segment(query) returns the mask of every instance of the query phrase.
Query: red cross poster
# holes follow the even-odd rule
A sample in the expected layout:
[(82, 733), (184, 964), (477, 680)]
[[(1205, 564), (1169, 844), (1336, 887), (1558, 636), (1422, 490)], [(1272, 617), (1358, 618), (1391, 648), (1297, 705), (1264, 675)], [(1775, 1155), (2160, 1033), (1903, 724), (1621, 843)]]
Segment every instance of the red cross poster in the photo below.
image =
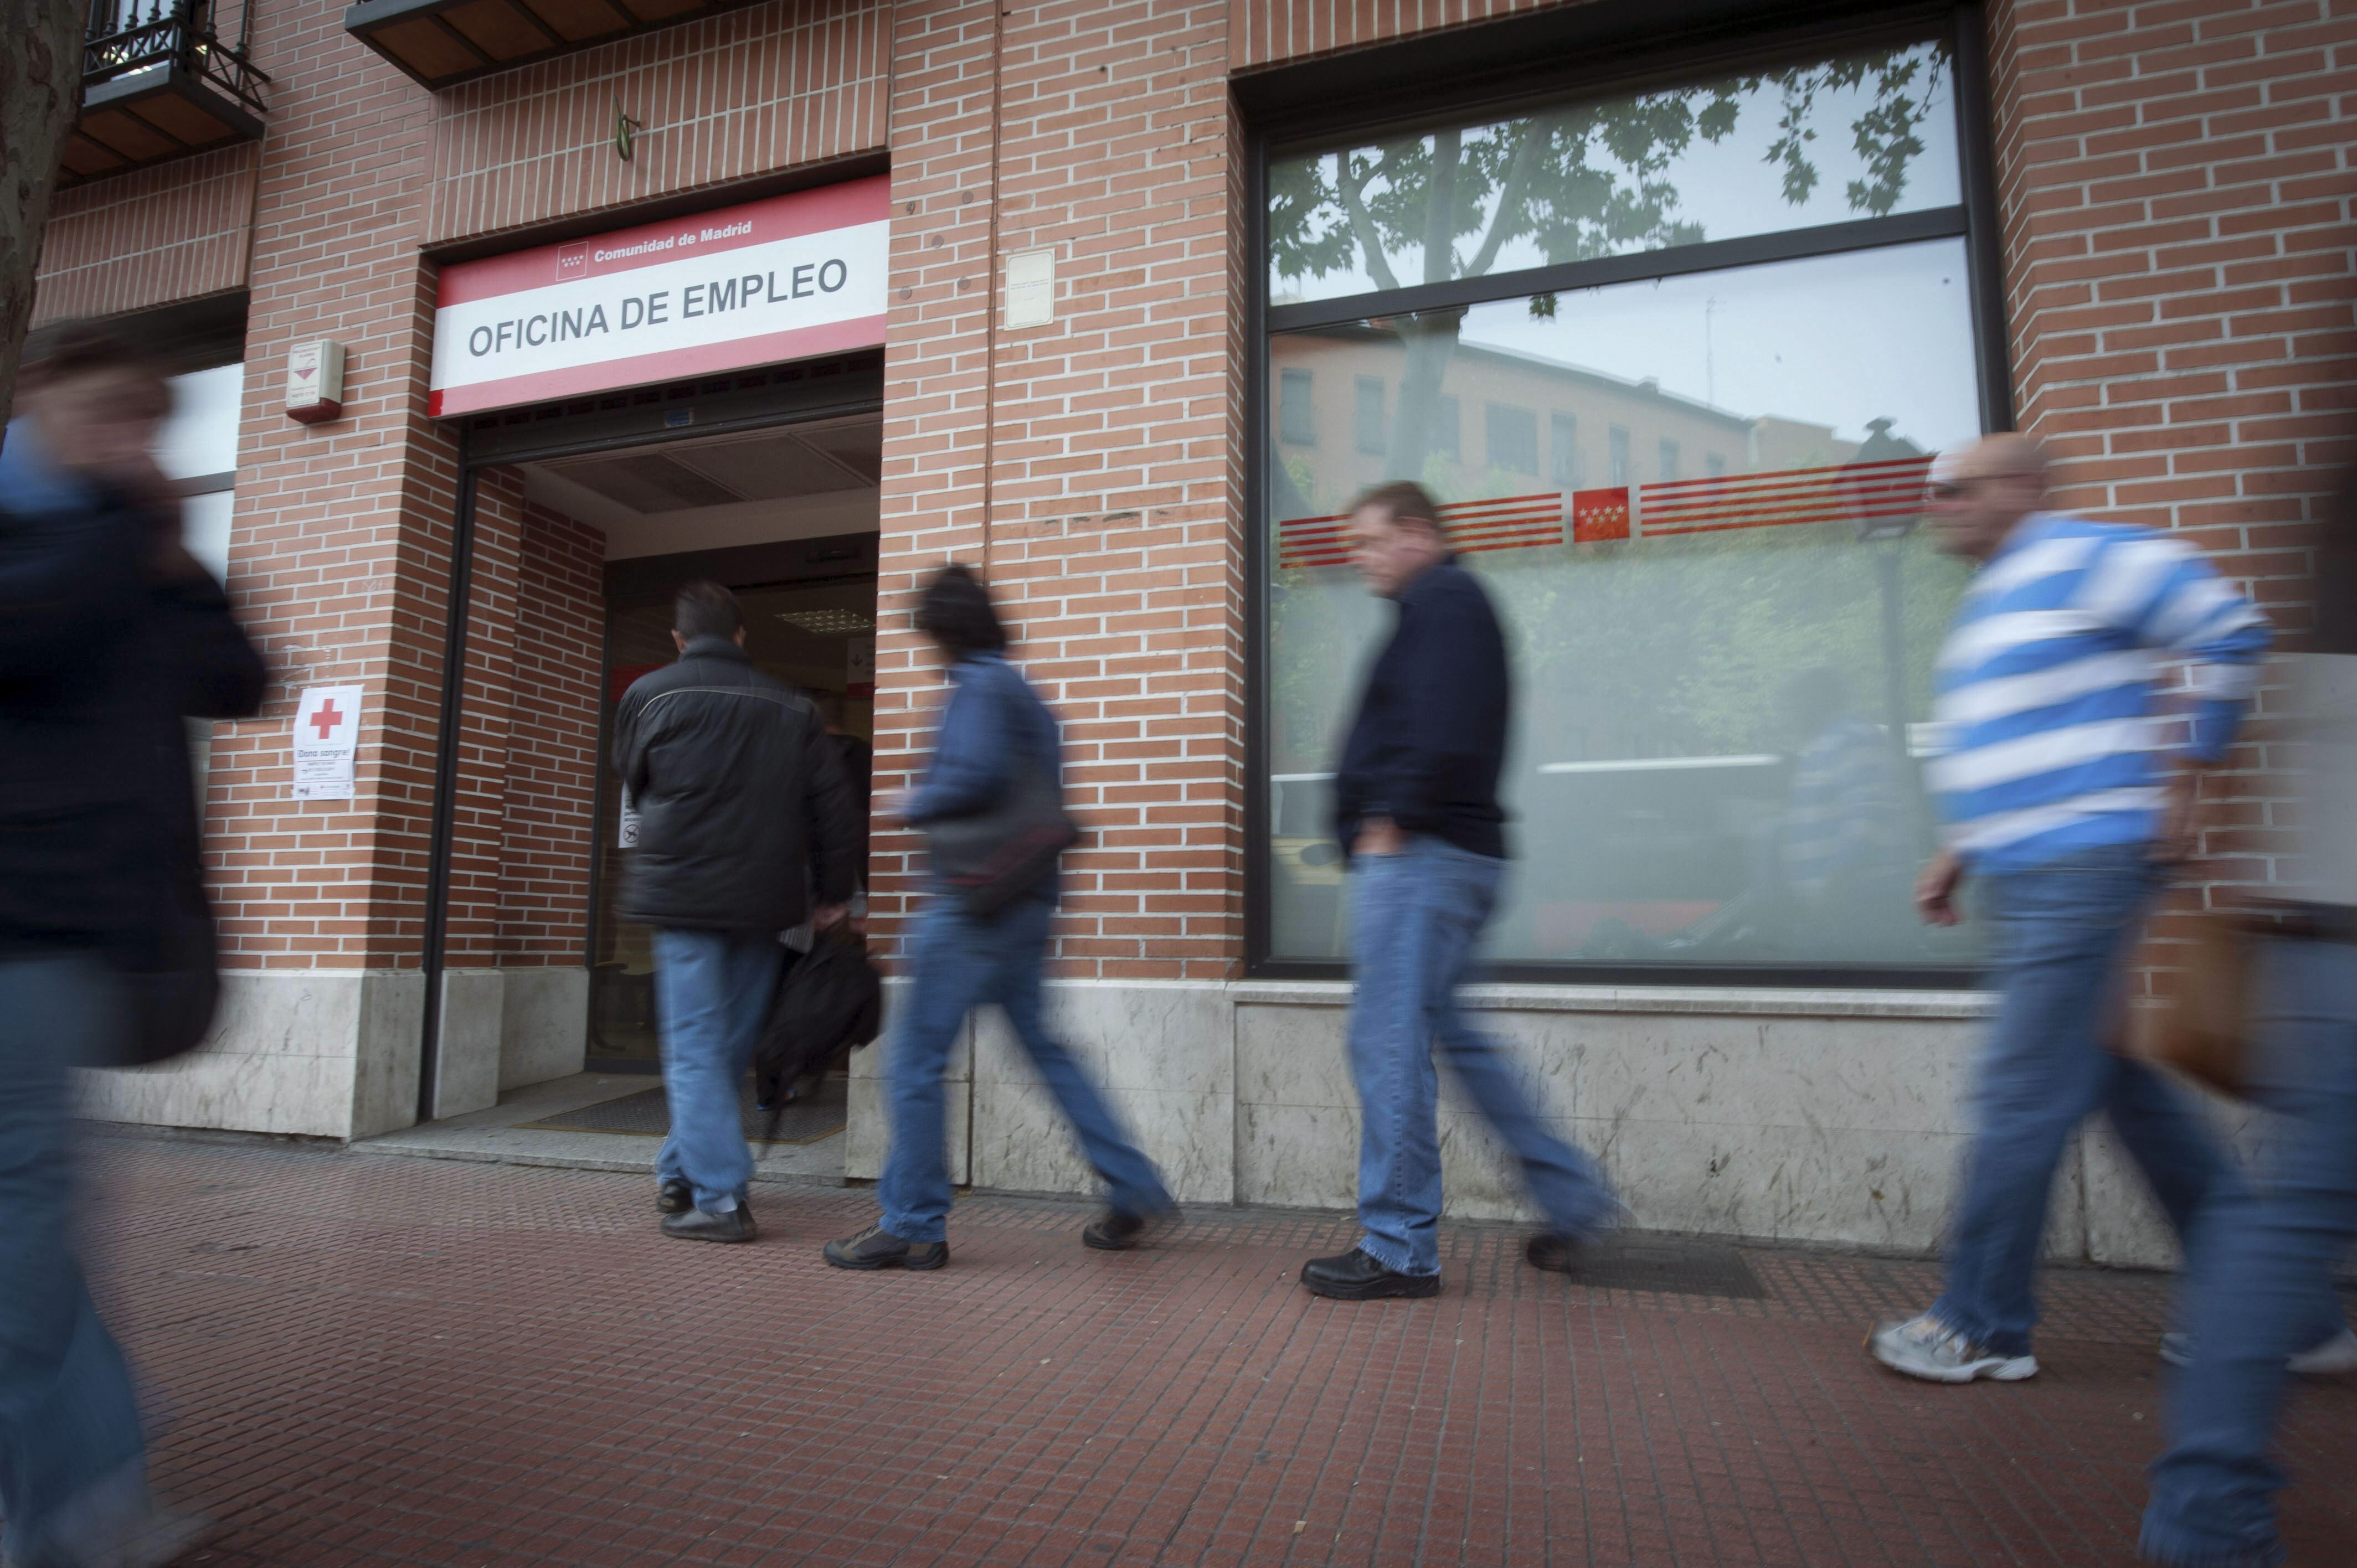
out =
[(306, 688), (302, 690), (294, 728), (293, 797), (297, 800), (350, 800), (355, 797), (355, 767), (363, 688), (360, 684)]

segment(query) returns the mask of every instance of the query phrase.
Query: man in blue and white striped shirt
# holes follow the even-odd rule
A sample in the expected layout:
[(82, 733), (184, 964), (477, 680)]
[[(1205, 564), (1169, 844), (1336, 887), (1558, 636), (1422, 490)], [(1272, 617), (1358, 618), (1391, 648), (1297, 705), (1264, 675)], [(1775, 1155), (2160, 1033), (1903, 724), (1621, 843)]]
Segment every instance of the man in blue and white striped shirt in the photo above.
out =
[[(1932, 1381), (2014, 1380), (2034, 1375), (2032, 1276), (2054, 1173), (2072, 1130), (2093, 1111), (2106, 1112), (2183, 1239), (2206, 1197), (2238, 1180), (2182, 1094), (2152, 1070), (2106, 1050), (2127, 956), (2167, 864), (2184, 854), (2202, 770), (2224, 756), (2270, 639), (2264, 618), (2192, 549), (2162, 532), (2044, 511), (2044, 460), (2033, 442), (2003, 435), (1942, 456), (1932, 470), (1928, 509), (1937, 542), (1979, 566), (1936, 664), (1934, 715), (1942, 746), (1927, 779), (1949, 824), (1945, 848), (1918, 881), (1918, 907), (1932, 924), (1956, 924), (1955, 891), (1968, 875), (1979, 885), (1993, 934), (2000, 1002), (1979, 1071), (1976, 1132), (1950, 1236), (1943, 1293), (1928, 1313), (1876, 1328), (1868, 1348), (1886, 1366)], [(2191, 712), (2176, 714), (2161, 693), (2164, 660), (2190, 662)], [(2319, 1300), (2318, 1341), (2343, 1331), (2329, 1302)]]

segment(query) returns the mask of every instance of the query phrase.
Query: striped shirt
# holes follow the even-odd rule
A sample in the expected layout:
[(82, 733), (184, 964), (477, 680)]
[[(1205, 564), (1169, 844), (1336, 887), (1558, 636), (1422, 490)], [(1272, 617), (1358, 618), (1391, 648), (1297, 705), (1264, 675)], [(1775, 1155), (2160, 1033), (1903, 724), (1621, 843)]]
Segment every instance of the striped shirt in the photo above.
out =
[[(2265, 618), (2185, 542), (2148, 529), (2038, 512), (2017, 525), (1968, 588), (1934, 670), (1936, 756), (1926, 775), (1949, 825), (1949, 843), (1978, 872), (2031, 868), (2089, 847), (2148, 841), (2158, 835), (2163, 792), (2158, 754), (2185, 746), (2205, 762), (2223, 755), (2255, 680), (2270, 637)], [(2158, 668), (2168, 659), (2190, 662), (2190, 714), (2163, 711)]]

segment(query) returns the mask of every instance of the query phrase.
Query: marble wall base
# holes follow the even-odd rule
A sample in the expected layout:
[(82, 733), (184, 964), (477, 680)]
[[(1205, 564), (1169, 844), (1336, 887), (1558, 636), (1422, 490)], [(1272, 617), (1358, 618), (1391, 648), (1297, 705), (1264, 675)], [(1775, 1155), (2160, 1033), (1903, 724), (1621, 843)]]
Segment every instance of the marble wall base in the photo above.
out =
[(590, 973), (585, 967), (547, 967), (499, 970), (504, 983), (499, 1058), (498, 1089), (504, 1091), (574, 1075), (585, 1070), (590, 1005)]
[(224, 975), (221, 1006), (205, 1042), (195, 1051), (159, 1067), (85, 1074), (85, 1113), (102, 1119), (142, 1123), (354, 1139), (410, 1125), (414, 1116), (425, 985), (419, 971), (234, 971)]
[[(1642, 1228), (1932, 1252), (1938, 1247), (1969, 1136), (1966, 1090), (1987, 999), (1981, 994), (1503, 985), (1471, 988), (1467, 998), (1480, 1025), (1508, 1041), (1530, 1096), (1556, 1130), (1599, 1157)], [(1051, 983), (1050, 1018), (1185, 1201), (1350, 1209), (1355, 1199), (1358, 1109), (1342, 1052), (1348, 988), (1333, 983)], [(977, 1187), (1084, 1194), (1096, 1187), (1060, 1115), (997, 1015), (985, 1014), (949, 1086), (953, 1169), (963, 1164)], [(2051, 1257), (2137, 1265), (2168, 1263), (2174, 1246), (2141, 1181), (2097, 1127), (2066, 1157), (2054, 1190), (2045, 1248)], [(1448, 1213), (1468, 1218), (1534, 1220), (1512, 1161), (1445, 1072), (1440, 1132)], [(887, 1137), (878, 1071), (888, 1041), (856, 1058), (847, 1169), (856, 1177), (878, 1175)], [(2246, 1144), (2259, 1134), (2245, 1114), (2232, 1124)]]

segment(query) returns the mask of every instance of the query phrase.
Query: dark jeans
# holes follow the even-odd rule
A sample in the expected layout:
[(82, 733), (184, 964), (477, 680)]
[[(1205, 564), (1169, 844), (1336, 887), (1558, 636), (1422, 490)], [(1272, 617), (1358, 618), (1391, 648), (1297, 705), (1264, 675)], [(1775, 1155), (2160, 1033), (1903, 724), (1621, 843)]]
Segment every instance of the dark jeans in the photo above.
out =
[(1085, 1157), (1105, 1185), (1110, 1206), (1142, 1216), (1168, 1207), (1171, 1201), (1153, 1164), (1139, 1151), (1075, 1058), (1046, 1029), (1041, 983), (1053, 908), (1043, 899), (1025, 898), (989, 920), (968, 916), (955, 898), (936, 893), (926, 899), (915, 932), (910, 994), (890, 1042), (888, 1064), (890, 1143), (878, 1193), (885, 1230), (910, 1242), (942, 1242), (953, 1193), (946, 1168), (943, 1075), (960, 1030), (972, 1010), (993, 1002), (1001, 1005), (1018, 1041), (1071, 1125)]
[(2287, 1358), (2319, 1343), (2319, 1296), (2330, 1297), (2331, 1270), (2357, 1233), (2357, 945), (2288, 940), (2269, 943), (2261, 976), (2266, 1012), (2255, 1097), (2285, 1118), (2274, 1131), (2260, 1187), (2229, 1188), (2205, 1216), (2202, 1250), (2195, 1256), (2185, 1318), (2194, 1358), (2170, 1391), (2170, 1445), (2155, 1466), (2141, 1547), (2153, 1561), (2178, 1568), (2268, 1568), (2286, 1560), (2276, 1531), (2274, 1495), (2287, 1480), (2269, 1451), (2284, 1391)]
[(74, 1065), (100, 1058), (122, 1022), (118, 991), (107, 972), (87, 956), (0, 959), (0, 1510), (5, 1518), (5, 1548), (12, 1562), (77, 1561), (145, 1509), (144, 1444), (131, 1378), (122, 1352), (96, 1312), (70, 1241)]

